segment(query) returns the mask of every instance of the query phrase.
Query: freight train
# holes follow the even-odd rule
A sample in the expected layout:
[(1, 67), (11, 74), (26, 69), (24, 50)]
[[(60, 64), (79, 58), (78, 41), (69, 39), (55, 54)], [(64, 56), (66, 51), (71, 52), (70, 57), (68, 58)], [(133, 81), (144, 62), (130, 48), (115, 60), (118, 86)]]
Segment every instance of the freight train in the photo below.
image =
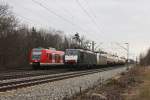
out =
[(59, 51), (52, 48), (48, 49), (40, 48), (35, 48), (31, 50), (30, 55), (30, 64), (34, 67), (32, 68), (36, 69), (40, 66), (44, 67), (45, 66), (51, 66), (66, 65), (66, 66), (70, 65), (76, 67), (85, 67), (91, 68), (93, 66), (99, 66), (110, 65), (114, 65), (125, 64), (126, 63), (126, 59), (122, 57), (120, 57), (113, 55), (105, 53), (96, 52), (88, 51), (90, 50), (76, 49), (67, 49), (64, 51)]
[(64, 64), (69, 65), (87, 66), (88, 67), (92, 66), (107, 65), (117, 65), (124, 64), (126, 63), (126, 59), (122, 57), (119, 57), (114, 55), (103, 53), (98, 52), (94, 52), (86, 50), (80, 49), (66, 49), (65, 53)]

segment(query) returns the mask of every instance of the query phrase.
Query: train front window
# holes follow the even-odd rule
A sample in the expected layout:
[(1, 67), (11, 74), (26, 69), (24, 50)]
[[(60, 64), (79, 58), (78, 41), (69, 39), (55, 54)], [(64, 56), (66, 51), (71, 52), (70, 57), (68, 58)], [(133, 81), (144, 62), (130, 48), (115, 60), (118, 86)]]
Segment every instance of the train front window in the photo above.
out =
[(32, 56), (32, 60), (40, 60), (41, 55), (41, 51), (34, 51), (33, 49)]
[(77, 55), (78, 51), (77, 53), (77, 50), (73, 50), (69, 49), (71, 50), (66, 50), (66, 55)]

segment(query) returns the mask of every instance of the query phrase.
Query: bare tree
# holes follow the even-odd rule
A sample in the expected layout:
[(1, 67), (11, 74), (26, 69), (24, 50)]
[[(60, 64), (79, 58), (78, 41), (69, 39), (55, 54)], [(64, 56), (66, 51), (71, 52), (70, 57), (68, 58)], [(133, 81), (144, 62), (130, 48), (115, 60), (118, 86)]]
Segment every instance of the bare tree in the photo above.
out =
[(10, 7), (6, 4), (0, 4), (0, 70), (7, 70), (21, 68), (25, 69), (26, 68), (30, 68), (30, 66), (28, 66), (29, 62), (29, 53), (32, 48), (42, 47), (46, 48), (51, 47), (53, 47), (60, 50), (64, 50), (68, 48), (74, 48), (74, 47), (78, 48), (82, 48), (86, 49), (89, 42), (83, 35), (80, 39), (80, 37), (76, 35), (76, 40), (80, 41), (78, 42), (80, 43), (74, 42), (72, 41), (72, 37), (68, 36), (65, 36), (63, 31), (57, 30), (51, 28), (50, 30), (45, 30), (41, 29), (39, 30), (34, 27), (30, 28), (26, 25), (19, 25), (18, 21), (13, 14)]
[(12, 13), (9, 6), (6, 4), (2, 5), (0, 5), (0, 37), (6, 37), (9, 33), (15, 29), (17, 25), (17, 21), (13, 14)]
[(140, 64), (143, 65), (150, 65), (150, 48), (145, 56), (142, 54), (140, 56)]

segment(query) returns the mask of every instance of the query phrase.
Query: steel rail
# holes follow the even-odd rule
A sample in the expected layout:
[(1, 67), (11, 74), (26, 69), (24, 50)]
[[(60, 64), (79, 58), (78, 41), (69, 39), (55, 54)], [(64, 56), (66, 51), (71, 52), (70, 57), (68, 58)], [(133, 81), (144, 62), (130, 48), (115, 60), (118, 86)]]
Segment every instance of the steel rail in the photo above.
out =
[(91, 70), (79, 71), (75, 72), (71, 72), (58, 74), (50, 75), (43, 75), (31, 77), (21, 78), (16, 79), (12, 79), (0, 81), (0, 92), (2, 92), (13, 89), (24, 87), (35, 85), (43, 83), (51, 82), (61, 80), (70, 78), (77, 77), (90, 74), (96, 73), (104, 71), (111, 70), (116, 68), (118, 67), (111, 67), (107, 68), (97, 69)]
[(11, 79), (20, 78), (32, 76), (45, 75), (51, 74), (62, 73), (69, 72), (69, 70), (65, 69), (54, 69), (50, 70), (45, 70), (31, 71), (25, 71), (17, 72), (13, 72), (7, 73), (9, 72), (5, 73), (1, 73), (0, 76), (0, 82), (2, 80)]

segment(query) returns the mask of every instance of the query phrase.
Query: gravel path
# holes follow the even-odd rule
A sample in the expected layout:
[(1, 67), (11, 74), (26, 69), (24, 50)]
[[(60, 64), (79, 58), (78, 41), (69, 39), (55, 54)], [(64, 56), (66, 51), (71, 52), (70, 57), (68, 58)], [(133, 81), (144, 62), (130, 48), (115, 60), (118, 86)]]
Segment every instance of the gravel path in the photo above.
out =
[(90, 87), (92, 87), (97, 83), (101, 81), (104, 81), (112, 77), (121, 72), (125, 71), (126, 69), (124, 66), (123, 68), (119, 68), (107, 71), (97, 73), (83, 76), (79, 77), (72, 78), (58, 81), (52, 82), (47, 83), (33, 86), (19, 89), (10, 91), (2, 92), (0, 94), (0, 100), (60, 100), (65, 97), (67, 96), (71, 96), (76, 93), (80, 92), (80, 90), (84, 90)]

